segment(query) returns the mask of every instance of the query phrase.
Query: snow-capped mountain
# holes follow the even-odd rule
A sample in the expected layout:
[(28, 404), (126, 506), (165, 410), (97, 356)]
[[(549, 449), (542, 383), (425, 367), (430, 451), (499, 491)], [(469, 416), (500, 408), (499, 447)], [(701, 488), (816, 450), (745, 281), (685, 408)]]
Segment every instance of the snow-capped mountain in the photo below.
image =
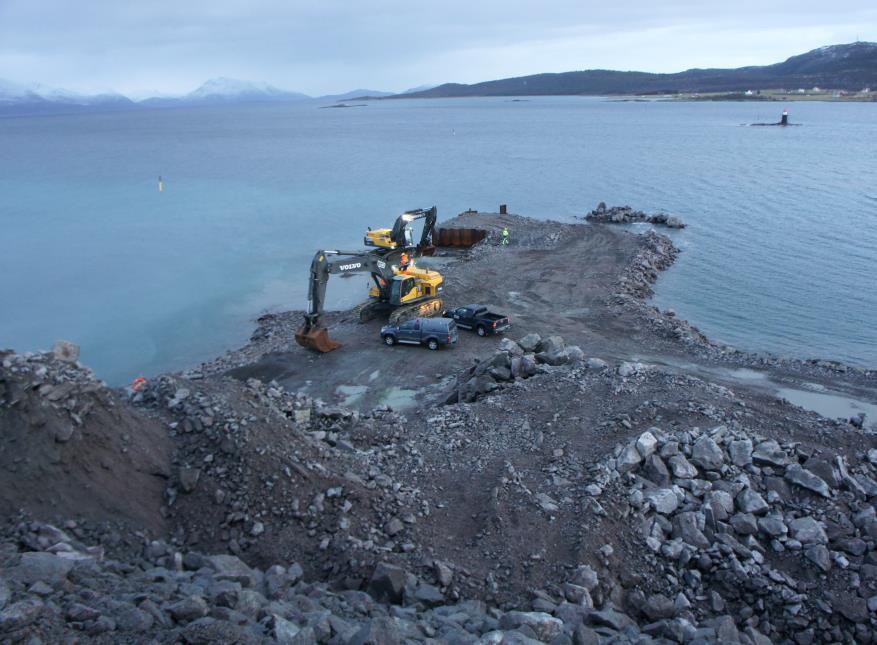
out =
[(283, 90), (266, 83), (246, 81), (222, 77), (218, 77), (207, 81), (193, 91), (181, 96), (174, 97), (148, 98), (138, 103), (149, 106), (172, 106), (221, 104), (247, 102), (284, 102), (304, 100), (310, 98), (305, 94)]
[(59, 88), (50, 87), (39, 83), (27, 85), (0, 79), (0, 113), (26, 114), (74, 111), (96, 108), (109, 109), (125, 109), (135, 106), (131, 100), (117, 93), (108, 93), (93, 95), (86, 95)]
[(311, 98), (304, 94), (282, 90), (266, 83), (252, 82), (226, 78), (215, 78), (209, 80), (193, 91), (180, 96), (156, 96), (135, 102), (121, 94), (111, 93), (88, 95), (36, 83), (28, 85), (0, 79), (0, 114), (13, 114), (20, 115), (105, 110), (135, 109), (145, 107), (175, 107), (252, 102), (290, 102)]

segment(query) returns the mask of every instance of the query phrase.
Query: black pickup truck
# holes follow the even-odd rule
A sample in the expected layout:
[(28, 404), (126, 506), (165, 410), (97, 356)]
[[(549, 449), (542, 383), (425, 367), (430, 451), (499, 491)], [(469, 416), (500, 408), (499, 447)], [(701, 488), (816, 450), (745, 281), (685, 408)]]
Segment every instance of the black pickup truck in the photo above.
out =
[(481, 336), (503, 332), (510, 327), (510, 322), (508, 317), (488, 311), (487, 306), (476, 304), (471, 304), (444, 312), (443, 316), (454, 320), (459, 328), (474, 330)]

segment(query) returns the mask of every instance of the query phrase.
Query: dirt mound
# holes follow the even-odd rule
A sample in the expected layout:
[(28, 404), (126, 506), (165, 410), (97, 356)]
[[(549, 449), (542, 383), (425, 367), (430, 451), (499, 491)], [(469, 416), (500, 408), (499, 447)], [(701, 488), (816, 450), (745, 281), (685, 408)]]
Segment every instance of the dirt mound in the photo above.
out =
[(0, 512), (8, 516), (21, 509), (41, 518), (86, 518), (92, 520), (130, 521), (135, 526), (160, 531), (164, 525), (160, 512), (168, 469), (170, 442), (160, 425), (129, 407), (121, 396), (97, 381), (89, 370), (57, 358), (50, 353), (20, 355), (8, 351), (0, 353)]
[(404, 418), (385, 409), (365, 414), (324, 404), (319, 400), (252, 379), (244, 383), (228, 377), (192, 380), (163, 376), (137, 398), (136, 403), (168, 426), (174, 443), (173, 476), (166, 491), (168, 519), (179, 542), (210, 552), (231, 552), (260, 567), (291, 559), (302, 563), (308, 576), (337, 579), (351, 578), (350, 585), (358, 587), (378, 553), (407, 548), (400, 538), (402, 519), (420, 512), (418, 492), (384, 473), (383, 460), (388, 447), (375, 440), (401, 434)]

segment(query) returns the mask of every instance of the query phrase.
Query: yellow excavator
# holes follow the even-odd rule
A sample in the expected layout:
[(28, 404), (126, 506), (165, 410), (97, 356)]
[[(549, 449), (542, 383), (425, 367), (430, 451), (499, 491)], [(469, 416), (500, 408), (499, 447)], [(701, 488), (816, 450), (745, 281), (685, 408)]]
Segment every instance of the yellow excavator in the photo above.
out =
[[(418, 209), (406, 211), (398, 217), (392, 228), (369, 229), (364, 239), (365, 245), (387, 250), (412, 249), (419, 255), (423, 255), (425, 251), (432, 248), (431, 243), (431, 236), (437, 220), (437, 209), (434, 205), (431, 209)], [(420, 240), (416, 245), (414, 242), (414, 236), (412, 222), (419, 219), (425, 220)]]
[(389, 322), (394, 323), (417, 317), (432, 317), (442, 312), (442, 301), (439, 296), (442, 290), (443, 278), (439, 272), (416, 267), (411, 261), (404, 270), (400, 265), (403, 251), (357, 251), (321, 250), (316, 253), (311, 264), (307, 311), (304, 317), (304, 322), (295, 335), (296, 342), (304, 347), (325, 353), (338, 348), (341, 344), (330, 338), (326, 327), (322, 325), (327, 284), (330, 276), (358, 272), (369, 272), (374, 283), (369, 288), (369, 300), (354, 309), (362, 323), (382, 313), (389, 313)]

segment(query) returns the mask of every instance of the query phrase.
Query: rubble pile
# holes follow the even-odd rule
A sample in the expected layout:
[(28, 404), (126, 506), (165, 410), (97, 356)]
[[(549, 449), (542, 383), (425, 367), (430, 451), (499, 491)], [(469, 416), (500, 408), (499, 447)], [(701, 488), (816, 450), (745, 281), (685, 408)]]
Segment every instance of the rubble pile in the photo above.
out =
[(3, 374), (0, 378), (0, 406), (13, 407), (21, 404), (22, 397), (30, 391), (36, 393), (45, 407), (69, 419), (69, 429), (60, 433), (57, 438), (61, 444), (71, 440), (75, 428), (81, 427), (97, 403), (109, 404), (109, 389), (97, 379), (92, 371), (78, 363), (79, 350), (76, 345), (60, 340), (51, 352), (35, 352), (19, 354), (9, 351), (0, 351)]
[(346, 645), (365, 643), (446, 642), (492, 644), (515, 643), (692, 642), (770, 642), (753, 626), (740, 633), (729, 615), (697, 623), (682, 595), (670, 603), (654, 595), (641, 601), (641, 622), (615, 607), (604, 595), (604, 586), (595, 570), (586, 564), (572, 571), (568, 581), (535, 597), (529, 610), (496, 608), (476, 600), (448, 601), (440, 590), (452, 581), (455, 572), (437, 561), (428, 581), (390, 563), (378, 562), (361, 591), (334, 589), (323, 583), (308, 583), (298, 563), (275, 564), (263, 570), (249, 566), (234, 555), (211, 555), (176, 549), (161, 541), (144, 541), (139, 556), (125, 561), (108, 559), (100, 547), (87, 547), (70, 534), (76, 523), (69, 523), (62, 529), (39, 522), (21, 522), (0, 545), (0, 638), (5, 642), (59, 642), (82, 638), (97, 642), (148, 641), (191, 643), (338, 643)]
[[(445, 642), (526, 642), (527, 638), (552, 639), (573, 627), (545, 613), (499, 611), (475, 600), (447, 604), (439, 588), (391, 564), (379, 563), (371, 573), (365, 590), (333, 590), (327, 584), (306, 582), (298, 563), (275, 564), (263, 570), (249, 566), (234, 555), (205, 555), (195, 551), (180, 551), (160, 541), (145, 541), (140, 556), (125, 562), (106, 558), (101, 547), (86, 547), (69, 533), (69, 529), (36, 522), (22, 522), (0, 546), (0, 642), (66, 642), (79, 639), (97, 642), (112, 642), (253, 643), (276, 642), (289, 644), (336, 643), (340, 644), (422, 642), (435, 638)], [(453, 572), (439, 567), (435, 575), (437, 584), (448, 584)]]
[(460, 402), (473, 402), (480, 396), (487, 394), (503, 387), (514, 385), (517, 380), (529, 378), (545, 370), (543, 366), (558, 366), (570, 364), (576, 365), (583, 360), (584, 354), (578, 346), (573, 345), (567, 346), (561, 336), (554, 335), (543, 338), (538, 333), (529, 333), (517, 342), (508, 337), (504, 338), (500, 341), (498, 350), (489, 358), (478, 361), (463, 374), (458, 376), (454, 385), (444, 401), (449, 404)]
[(675, 229), (682, 229), (686, 226), (679, 217), (662, 213), (650, 215), (642, 211), (635, 210), (628, 206), (615, 206), (607, 208), (605, 202), (600, 202), (596, 208), (585, 215), (584, 219), (593, 222), (619, 224), (625, 224), (643, 222)]
[(639, 527), (644, 541), (663, 575), (662, 584), (650, 592), (639, 589), (628, 592), (624, 606), (635, 616), (651, 619), (647, 633), (683, 643), (695, 637), (694, 620), (725, 613), (729, 616), (715, 633), (701, 632), (699, 636), (726, 641), (740, 629), (757, 642), (756, 633), (779, 641), (793, 636), (797, 642), (872, 642), (877, 622), (877, 520), (873, 503), (877, 493), (877, 450), (872, 449), (853, 461), (841, 454), (807, 448), (796, 442), (782, 443), (745, 430), (721, 425), (708, 430), (651, 428), (615, 450), (614, 458), (601, 464), (603, 482), (618, 481), (631, 509), (630, 525)]

